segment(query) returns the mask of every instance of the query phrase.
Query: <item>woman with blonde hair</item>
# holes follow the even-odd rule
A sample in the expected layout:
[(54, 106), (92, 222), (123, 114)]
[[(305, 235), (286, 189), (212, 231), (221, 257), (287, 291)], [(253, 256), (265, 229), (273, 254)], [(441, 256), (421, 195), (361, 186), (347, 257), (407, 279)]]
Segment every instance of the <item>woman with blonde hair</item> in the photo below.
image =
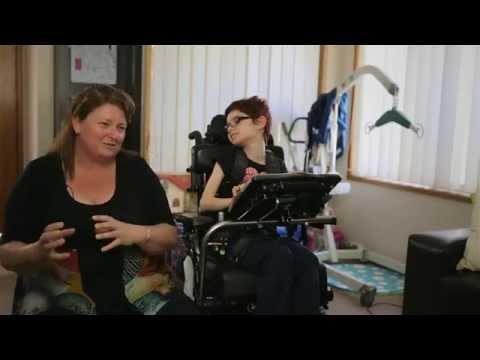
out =
[(136, 106), (130, 96), (120, 89), (106, 85), (93, 85), (84, 89), (73, 101), (70, 113), (50, 152), (30, 162), (16, 184), (7, 203), (5, 227), (0, 247), (0, 260), (4, 267), (19, 274), (14, 301), (14, 314), (27, 313), (56, 314), (136, 314), (195, 313), (194, 305), (174, 289), (163, 255), (176, 244), (176, 229), (164, 191), (156, 175), (142, 158), (121, 149)]

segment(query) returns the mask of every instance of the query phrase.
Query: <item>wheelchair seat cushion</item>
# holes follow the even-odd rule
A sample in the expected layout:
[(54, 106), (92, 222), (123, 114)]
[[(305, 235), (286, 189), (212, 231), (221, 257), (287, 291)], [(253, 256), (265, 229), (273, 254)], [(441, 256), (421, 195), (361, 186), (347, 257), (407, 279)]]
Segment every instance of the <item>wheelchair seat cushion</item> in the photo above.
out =
[(206, 267), (206, 292), (207, 296), (212, 296), (227, 302), (232, 301), (238, 301), (244, 299), (251, 299), (255, 297), (256, 291), (256, 279), (255, 275), (240, 267), (236, 263), (224, 262), (222, 263), (217, 260), (211, 258), (207, 260)]
[(237, 299), (242, 298), (250, 298), (255, 296), (256, 292), (256, 277), (251, 273), (237, 266), (232, 265), (224, 267), (222, 275), (223, 279), (223, 296), (225, 300)]

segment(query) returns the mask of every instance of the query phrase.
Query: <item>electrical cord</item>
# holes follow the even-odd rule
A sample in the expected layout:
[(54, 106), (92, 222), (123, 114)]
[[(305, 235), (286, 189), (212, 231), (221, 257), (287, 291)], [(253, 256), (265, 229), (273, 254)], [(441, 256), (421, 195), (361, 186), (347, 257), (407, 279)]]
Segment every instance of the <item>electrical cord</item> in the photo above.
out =
[(371, 315), (376, 315), (370, 310), (374, 307), (380, 305), (387, 305), (395, 307), (402, 308), (402, 306), (397, 304), (382, 302), (378, 303), (376, 303), (371, 305), (371, 306), (366, 308), (367, 312)]

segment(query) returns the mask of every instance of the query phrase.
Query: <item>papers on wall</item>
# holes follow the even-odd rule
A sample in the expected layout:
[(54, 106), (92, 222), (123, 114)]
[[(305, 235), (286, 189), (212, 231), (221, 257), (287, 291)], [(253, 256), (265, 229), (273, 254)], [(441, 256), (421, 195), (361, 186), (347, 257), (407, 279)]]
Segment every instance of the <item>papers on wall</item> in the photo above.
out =
[(71, 83), (96, 83), (113, 85), (117, 83), (117, 45), (70, 45)]

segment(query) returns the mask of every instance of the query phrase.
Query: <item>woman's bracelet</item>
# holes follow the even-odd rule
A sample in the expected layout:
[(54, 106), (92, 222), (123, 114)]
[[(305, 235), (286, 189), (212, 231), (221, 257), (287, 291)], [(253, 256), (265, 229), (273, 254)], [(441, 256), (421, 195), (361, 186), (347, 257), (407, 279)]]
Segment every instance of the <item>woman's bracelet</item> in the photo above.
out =
[(148, 243), (151, 239), (151, 228), (150, 226), (146, 226), (146, 238), (145, 243)]

